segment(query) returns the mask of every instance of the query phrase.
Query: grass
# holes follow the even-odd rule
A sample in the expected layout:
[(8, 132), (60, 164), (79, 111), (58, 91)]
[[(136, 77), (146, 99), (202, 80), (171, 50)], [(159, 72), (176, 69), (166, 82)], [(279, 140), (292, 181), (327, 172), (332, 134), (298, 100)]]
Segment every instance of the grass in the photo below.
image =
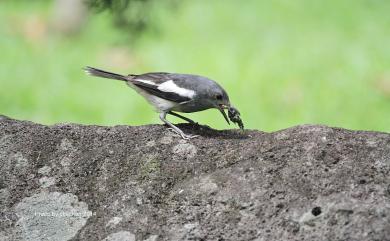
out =
[[(118, 82), (88, 77), (80, 70), (83, 66), (90, 65), (124, 73), (139, 73), (151, 71), (165, 71), (201, 74), (217, 80), (229, 92), (231, 101), (240, 111), (247, 128), (272, 131), (306, 123), (315, 123), (354, 129), (376, 130), (390, 132), (390, 46), (388, 42), (390, 35), (390, 4), (385, 1), (344, 0), (314, 1), (309, 0), (247, 1), (243, 4), (237, 1), (182, 1), (178, 9), (156, 8), (155, 15), (159, 31), (148, 31), (140, 37), (138, 43), (130, 45), (124, 39), (128, 33), (112, 28), (109, 13), (93, 15), (79, 36), (65, 37), (51, 32), (49, 23), (51, 17), (50, 4), (45, 1), (10, 1), (0, 3), (0, 41), (2, 52), (0, 56), (0, 113), (19, 119), (27, 119), (42, 123), (75, 122), (87, 124), (113, 125), (120, 124), (139, 125), (159, 122), (158, 117), (143, 99), (130, 89)], [(215, 109), (186, 116), (216, 128), (230, 128)], [(43, 29), (41, 34), (32, 34), (30, 29)]]

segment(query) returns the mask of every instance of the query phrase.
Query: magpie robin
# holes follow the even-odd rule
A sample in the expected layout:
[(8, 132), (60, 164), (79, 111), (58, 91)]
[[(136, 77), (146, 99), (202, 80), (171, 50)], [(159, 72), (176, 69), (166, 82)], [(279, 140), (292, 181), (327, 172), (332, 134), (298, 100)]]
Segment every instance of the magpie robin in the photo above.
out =
[(230, 124), (229, 120), (224, 110), (232, 108), (230, 104), (229, 98), (226, 92), (219, 84), (212, 80), (198, 75), (182, 74), (159, 72), (148, 73), (137, 75), (133, 74), (127, 75), (122, 75), (113, 73), (90, 67), (86, 67), (85, 70), (87, 74), (94, 76), (125, 81), (130, 87), (134, 89), (145, 98), (149, 103), (155, 107), (156, 111), (160, 113), (160, 119), (184, 139), (191, 139), (198, 135), (187, 135), (181, 130), (166, 119), (167, 114), (173, 115), (191, 123), (195, 123), (194, 121), (174, 112), (181, 112), (188, 113), (200, 111), (212, 108), (216, 108), (221, 112), (228, 124)]

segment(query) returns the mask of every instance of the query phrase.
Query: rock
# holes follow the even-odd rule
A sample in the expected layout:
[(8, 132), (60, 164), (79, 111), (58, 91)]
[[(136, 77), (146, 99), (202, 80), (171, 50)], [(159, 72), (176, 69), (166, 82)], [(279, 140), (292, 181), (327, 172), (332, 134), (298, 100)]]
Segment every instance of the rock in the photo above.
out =
[(41, 192), (28, 197), (24, 198), (16, 205), (14, 209), (18, 218), (14, 231), (14, 240), (29, 240), (33, 241), (38, 240), (68, 240), (74, 236), (86, 223), (87, 219), (93, 214), (87, 209), (85, 202), (78, 202), (77, 197), (74, 195), (69, 193), (65, 194), (56, 192)]
[(135, 235), (127, 231), (122, 231), (115, 233), (111, 234), (102, 241), (135, 241)]
[(103, 127), (66, 124), (47, 126), (0, 116), (0, 240), (241, 240), (390, 240), (390, 134), (364, 131), (353, 131), (316, 125), (303, 125), (272, 133), (233, 130), (217, 131), (203, 126), (179, 125), (186, 133), (197, 134), (201, 137), (185, 141), (172, 134), (166, 127), (158, 125), (132, 127), (128, 126)]

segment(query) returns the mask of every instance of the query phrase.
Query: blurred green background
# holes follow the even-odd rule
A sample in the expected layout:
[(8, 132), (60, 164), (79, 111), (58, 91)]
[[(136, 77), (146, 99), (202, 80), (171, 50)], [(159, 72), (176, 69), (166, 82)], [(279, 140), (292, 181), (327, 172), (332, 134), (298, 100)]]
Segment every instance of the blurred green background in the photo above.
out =
[[(89, 10), (79, 29), (71, 34), (64, 34), (56, 16), (61, 13), (52, 1), (0, 1), (0, 113), (18, 119), (25, 119), (46, 124), (65, 122), (105, 125), (136, 125), (160, 123), (158, 116), (145, 100), (121, 82), (86, 76), (81, 69), (87, 65), (121, 73), (140, 73), (158, 71), (199, 74), (215, 79), (228, 91), (231, 101), (239, 110), (247, 128), (272, 131), (306, 123), (323, 124), (353, 129), (376, 130), (390, 132), (390, 1), (372, 0), (341, 0), (315, 1), (311, 0), (239, 1), (228, 0), (222, 1), (179, 1), (173, 6), (157, 0), (150, 10), (151, 20), (148, 27), (140, 32), (114, 26), (110, 11), (98, 13)], [(216, 109), (185, 115), (199, 122), (219, 129), (230, 128)]]

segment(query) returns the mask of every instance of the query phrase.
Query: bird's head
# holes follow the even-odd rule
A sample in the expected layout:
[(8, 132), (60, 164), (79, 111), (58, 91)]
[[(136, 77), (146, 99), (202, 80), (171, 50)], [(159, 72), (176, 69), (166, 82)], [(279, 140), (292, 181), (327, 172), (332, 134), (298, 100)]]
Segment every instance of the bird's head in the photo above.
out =
[(210, 94), (209, 98), (211, 101), (214, 107), (215, 108), (219, 110), (224, 117), (228, 124), (230, 124), (229, 120), (225, 112), (225, 109), (227, 109), (231, 106), (229, 98), (226, 92), (226, 91), (221, 88), (215, 88), (214, 90), (210, 92)]

